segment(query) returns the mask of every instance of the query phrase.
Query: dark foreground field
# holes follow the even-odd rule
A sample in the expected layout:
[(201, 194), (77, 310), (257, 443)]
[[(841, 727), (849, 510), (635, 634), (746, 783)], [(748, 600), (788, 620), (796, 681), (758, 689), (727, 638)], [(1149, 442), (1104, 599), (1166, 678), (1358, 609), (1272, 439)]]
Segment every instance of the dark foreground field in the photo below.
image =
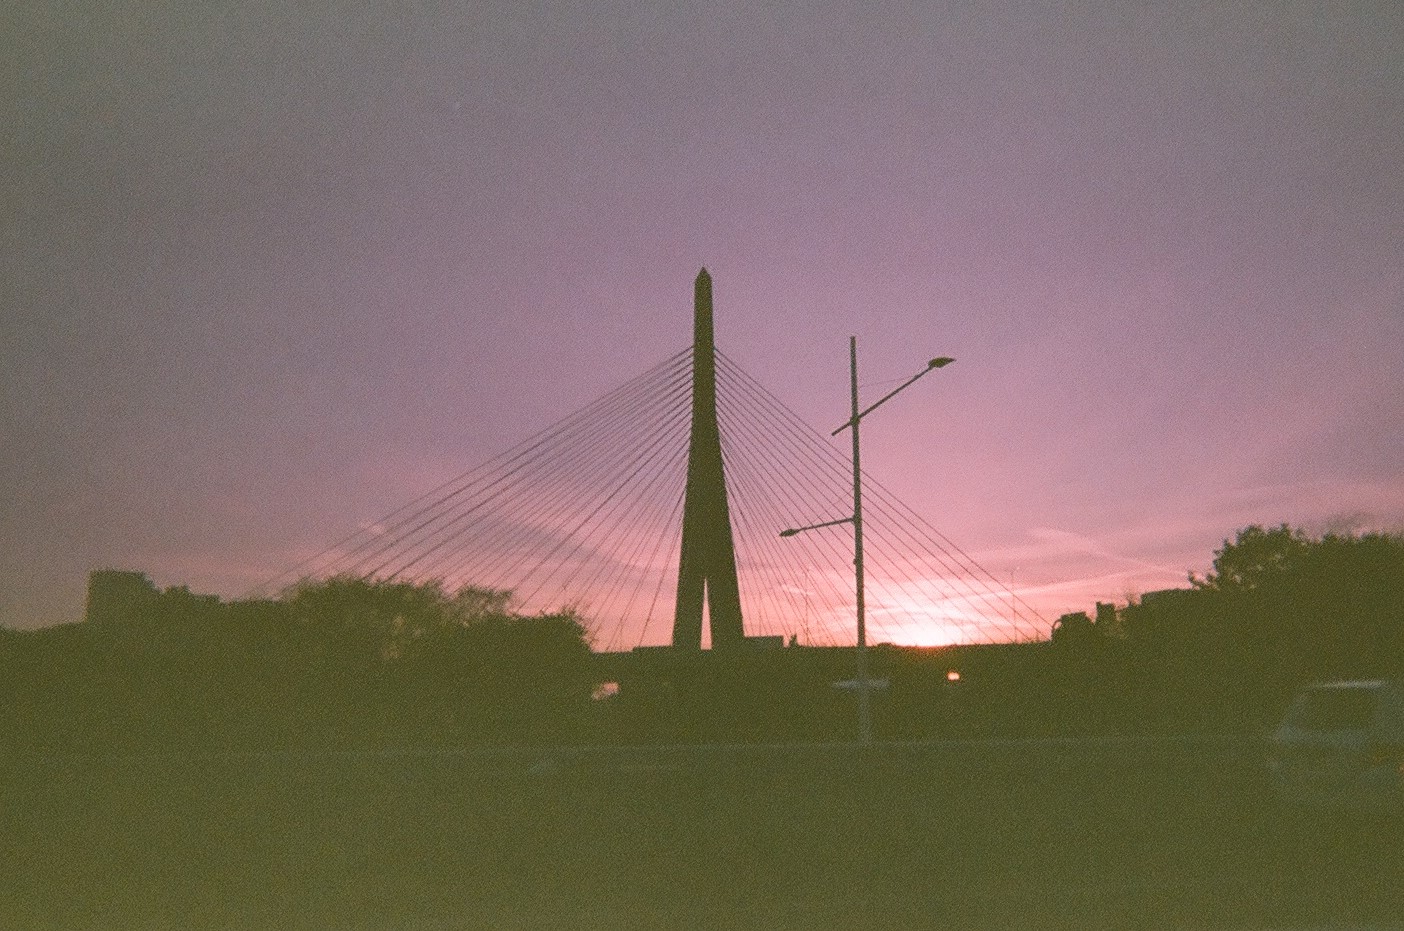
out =
[(881, 747), (865, 755), (844, 747), (638, 749), (543, 752), (10, 758), (3, 760), (0, 927), (80, 929), (493, 928), (1254, 928), (1399, 927), (1404, 911), (1404, 841), (1379, 826), (1284, 820), (1271, 808), (1257, 770), (1257, 748), (1247, 741), (1071, 742), (1046, 741)]

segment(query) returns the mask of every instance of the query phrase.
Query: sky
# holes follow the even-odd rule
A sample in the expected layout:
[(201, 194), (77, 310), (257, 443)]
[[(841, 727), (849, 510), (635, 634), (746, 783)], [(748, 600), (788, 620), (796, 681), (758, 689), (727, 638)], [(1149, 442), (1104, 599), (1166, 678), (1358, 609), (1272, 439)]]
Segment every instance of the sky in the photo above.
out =
[(27, 628), (81, 619), (87, 572), (100, 567), (144, 570), (158, 583), (236, 597), (357, 527), (546, 427), (689, 344), (693, 277), (704, 264), (714, 276), (717, 346), (809, 422), (827, 428), (847, 417), (849, 336), (857, 336), (865, 396), (876, 395), (938, 354), (959, 359), (864, 422), (864, 468), (1048, 616), (1187, 582), (1241, 526), (1287, 522), (1311, 532), (1404, 529), (1404, 6), (1397, 3), (658, 3), (233, 3), (16, 3), (0, 13), (0, 626)]

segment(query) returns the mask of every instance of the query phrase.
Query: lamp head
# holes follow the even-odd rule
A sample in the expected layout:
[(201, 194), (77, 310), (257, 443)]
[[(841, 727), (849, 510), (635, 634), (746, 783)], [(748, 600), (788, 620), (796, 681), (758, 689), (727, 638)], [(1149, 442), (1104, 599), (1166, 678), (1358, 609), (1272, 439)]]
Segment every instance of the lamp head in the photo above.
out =
[(930, 360), (928, 364), (928, 369), (941, 368), (950, 364), (956, 360), (950, 357), (938, 357)]

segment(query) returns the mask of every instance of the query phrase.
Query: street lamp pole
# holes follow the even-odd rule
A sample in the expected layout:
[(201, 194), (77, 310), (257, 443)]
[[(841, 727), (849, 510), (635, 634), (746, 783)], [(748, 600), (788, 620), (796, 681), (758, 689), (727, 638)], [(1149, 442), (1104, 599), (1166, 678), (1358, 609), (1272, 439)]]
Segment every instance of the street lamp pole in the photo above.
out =
[(931, 359), (925, 368), (866, 408), (859, 410), (856, 336), (850, 336), (850, 378), (851, 416), (849, 420), (832, 431), (831, 437), (850, 427), (852, 432), (853, 511), (852, 516), (780, 532), (782, 537), (792, 536), (800, 532), (845, 523), (853, 523), (854, 533), (855, 603), (856, 623), (856, 665), (858, 700), (858, 739), (860, 744), (866, 746), (872, 743), (872, 729), (867, 650), (863, 537), (860, 426), (862, 418), (931, 371), (956, 361), (948, 356)]
[(859, 743), (864, 746), (870, 745), (872, 738), (871, 711), (867, 653), (865, 598), (865, 583), (863, 551), (862, 492), (860, 450), (860, 426), (862, 415), (859, 409), (856, 336), (850, 336), (851, 415), (853, 500), (852, 516), (854, 548), (856, 633), (856, 670), (858, 683), (858, 721)]

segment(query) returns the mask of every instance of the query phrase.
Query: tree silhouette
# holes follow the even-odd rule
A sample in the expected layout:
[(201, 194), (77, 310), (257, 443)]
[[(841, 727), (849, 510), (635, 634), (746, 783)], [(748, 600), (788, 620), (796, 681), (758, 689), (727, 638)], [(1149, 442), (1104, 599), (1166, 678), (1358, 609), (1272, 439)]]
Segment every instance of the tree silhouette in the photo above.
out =
[(1312, 545), (1302, 532), (1291, 528), (1285, 524), (1267, 530), (1256, 524), (1239, 530), (1233, 542), (1226, 540), (1221, 548), (1215, 551), (1213, 570), (1202, 578), (1190, 573), (1190, 582), (1195, 588), (1223, 592), (1245, 592), (1279, 583), (1299, 570), (1301, 561)]
[(1217, 719), (1237, 718), (1265, 723), (1280, 713), (1287, 696), (1299, 685), (1316, 680), (1404, 675), (1404, 537), (1392, 533), (1330, 534), (1316, 539), (1285, 524), (1267, 530), (1258, 524), (1245, 527), (1216, 551), (1212, 570), (1203, 577), (1191, 576), (1191, 588), (1149, 596), (1123, 610), (1124, 629), (1134, 650), (1140, 678), (1149, 691), (1163, 693), (1167, 702), (1186, 708), (1210, 708)]

